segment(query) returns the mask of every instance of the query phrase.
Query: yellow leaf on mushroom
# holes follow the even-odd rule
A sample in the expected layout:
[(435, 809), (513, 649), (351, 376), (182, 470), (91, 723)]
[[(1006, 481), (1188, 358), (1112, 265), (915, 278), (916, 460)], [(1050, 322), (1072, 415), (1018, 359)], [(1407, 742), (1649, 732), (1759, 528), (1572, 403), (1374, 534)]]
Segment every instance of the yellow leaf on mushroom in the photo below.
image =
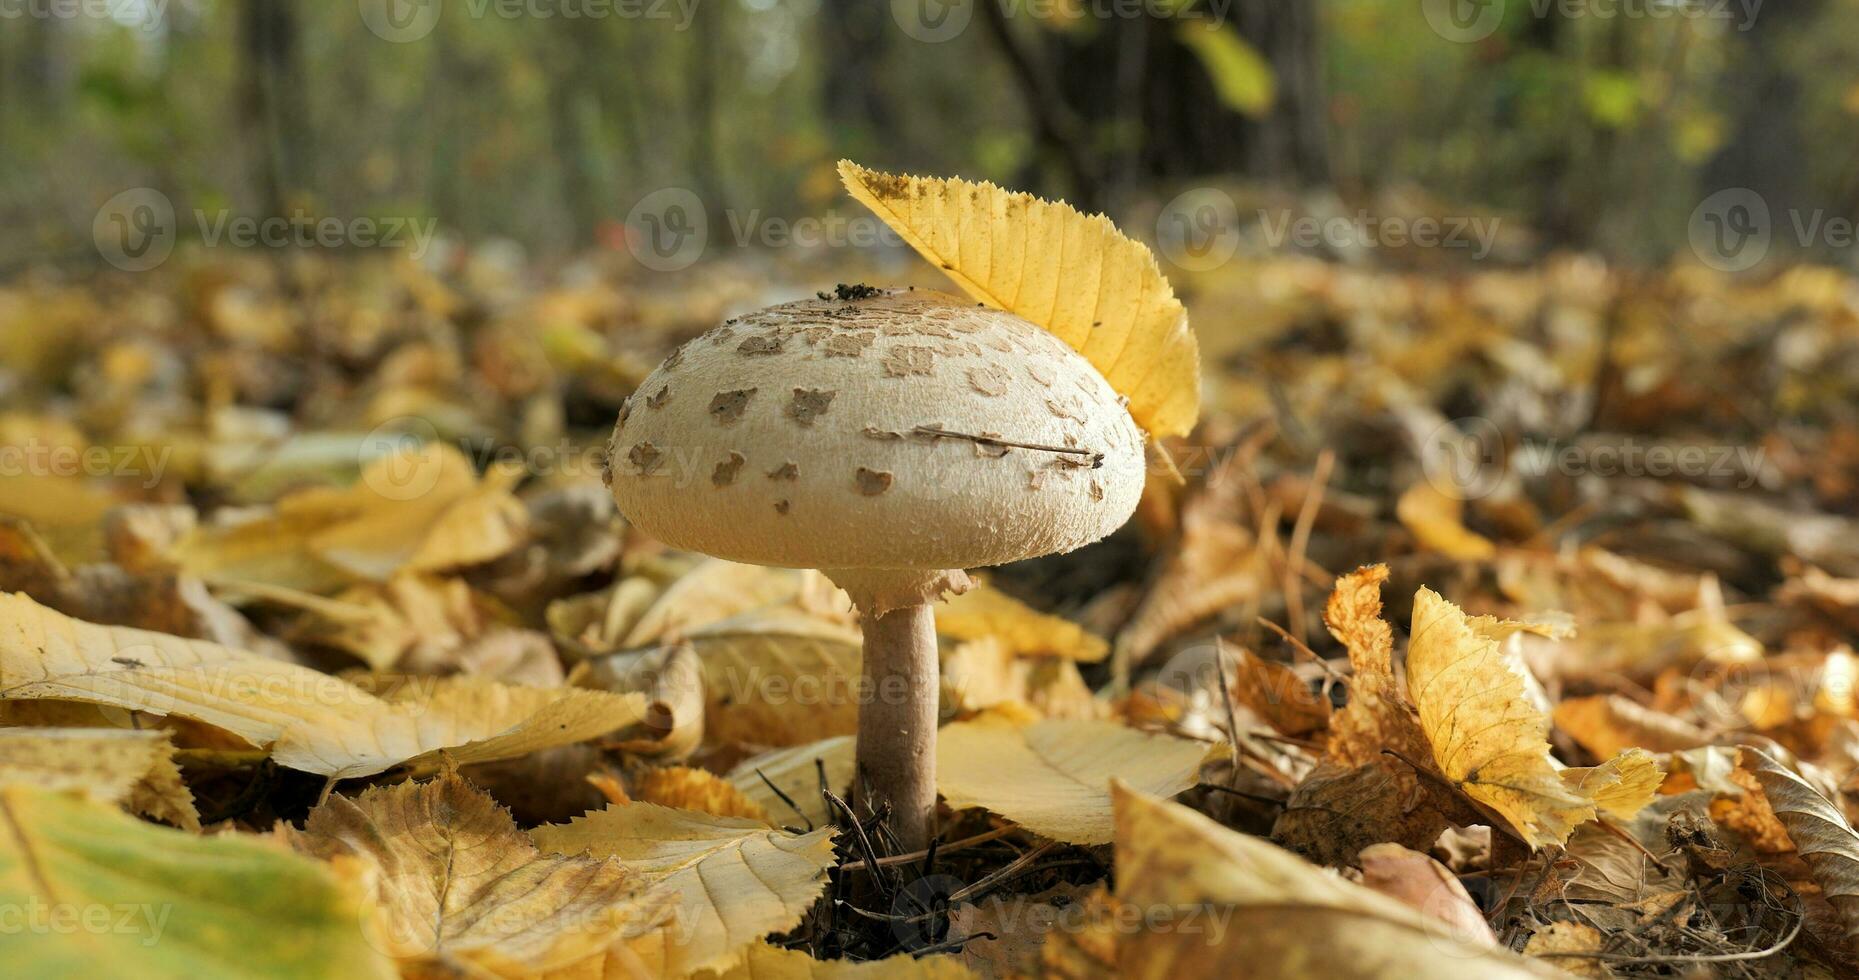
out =
[(1104, 215), (1086, 215), (1066, 204), (1006, 191), (988, 182), (890, 175), (841, 160), (838, 171), (848, 191), (975, 299), (1018, 315), (1051, 332), (1085, 357), (1128, 403), (1132, 418), (1155, 438), (1184, 435), (1193, 428), (1199, 413), (1199, 352), (1184, 311), (1146, 246), (1122, 234)]

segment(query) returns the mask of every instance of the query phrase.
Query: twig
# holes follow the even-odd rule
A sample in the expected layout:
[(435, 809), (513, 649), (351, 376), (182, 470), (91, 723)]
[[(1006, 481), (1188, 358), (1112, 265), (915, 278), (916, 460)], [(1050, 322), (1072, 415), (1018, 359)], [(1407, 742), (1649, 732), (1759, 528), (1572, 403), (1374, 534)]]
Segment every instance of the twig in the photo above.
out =
[(1022, 449), (1089, 457), (1092, 469), (1101, 468), (1105, 453), (1086, 449), (1010, 440), (999, 437), (956, 432), (937, 426), (919, 425), (912, 430), (912, 434), (930, 436), (936, 438), (952, 438), (970, 441), (980, 445), (1006, 449)]
[(814, 828), (811, 818), (807, 816), (787, 794), (772, 782), (761, 769), (757, 768), (755, 772), (758, 777), (778, 798), (803, 819), (810, 833)]
[(963, 901), (978, 893), (982, 892), (996, 883), (1010, 877), (1056, 846), (1055, 842), (1047, 841), (975, 883), (959, 890), (949, 896), (949, 901), (953, 903)]
[(1308, 634), (1303, 609), (1301, 578), (1304, 565), (1304, 557), (1316, 515), (1321, 505), (1334, 462), (1334, 453), (1326, 447), (1319, 455), (1310, 484), (1307, 488), (1295, 524), (1288, 554), (1284, 577), (1284, 587), (1287, 606), (1287, 616), (1295, 633), (1300, 639)]
[[(1004, 826), (935, 848), (937, 854), (943, 854), (975, 846), (1005, 837), (1019, 829), (1014, 826)], [(878, 858), (875, 863), (881, 867), (886, 867), (910, 863), (928, 857), (931, 851), (924, 850)], [(865, 864), (844, 865), (844, 870), (854, 871), (865, 869)]]
[(1256, 621), (1270, 629), (1291, 645), (1294, 650), (1307, 656), (1334, 680), (1340, 682), (1347, 680), (1326, 660), (1317, 654), (1302, 641), (1275, 623), (1261, 616)]

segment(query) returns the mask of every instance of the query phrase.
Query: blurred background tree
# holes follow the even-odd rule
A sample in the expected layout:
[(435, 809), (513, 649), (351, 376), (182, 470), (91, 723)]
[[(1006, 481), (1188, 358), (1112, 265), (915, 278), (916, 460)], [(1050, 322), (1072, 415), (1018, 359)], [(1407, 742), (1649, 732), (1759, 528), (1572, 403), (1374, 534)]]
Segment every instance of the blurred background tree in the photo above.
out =
[[(106, 15), (42, 16), (26, 1), (0, 23), (0, 263), (89, 254), (89, 222), (101, 202), (127, 187), (155, 186), (186, 208), (229, 208), (241, 213), (432, 217), (464, 240), (504, 236), (546, 255), (608, 244), (632, 205), (655, 188), (686, 187), (699, 195), (719, 232), (733, 214), (815, 215), (838, 199), (830, 163), (843, 155), (886, 168), (987, 178), (1120, 214), (1201, 184), (1235, 193), (1293, 195), (1319, 213), (1400, 206), (1436, 213), (1499, 213), (1532, 230), (1532, 248), (1574, 247), (1656, 262), (1683, 245), (1688, 212), (1716, 187), (1749, 186), (1780, 207), (1859, 215), (1854, 121), (1859, 108), (1859, 4), (1848, 0), (1562, 3), (1504, 0), (1494, 28), (1473, 38), (1434, 27), (1434, 0), (954, 0), (638, 0), (448, 0), (425, 31), (416, 0), (115, 0)], [(368, 25), (371, 6), (416, 24), (413, 38), (389, 39)], [(962, 25), (947, 40), (923, 40), (937, 14)]]

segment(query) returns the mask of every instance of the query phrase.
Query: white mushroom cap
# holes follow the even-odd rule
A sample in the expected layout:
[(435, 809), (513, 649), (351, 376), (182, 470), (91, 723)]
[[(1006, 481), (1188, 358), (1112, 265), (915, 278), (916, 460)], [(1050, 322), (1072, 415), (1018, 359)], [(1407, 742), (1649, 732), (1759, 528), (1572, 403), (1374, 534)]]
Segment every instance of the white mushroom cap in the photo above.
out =
[(1088, 362), (1056, 337), (1015, 315), (930, 291), (841, 289), (840, 297), (784, 304), (730, 321), (686, 344), (649, 375), (623, 409), (609, 446), (610, 485), (619, 509), (634, 525), (669, 545), (747, 563), (832, 570), (957, 570), (1067, 551), (1102, 538), (1128, 520), (1144, 483), (1143, 436), (1109, 384)]

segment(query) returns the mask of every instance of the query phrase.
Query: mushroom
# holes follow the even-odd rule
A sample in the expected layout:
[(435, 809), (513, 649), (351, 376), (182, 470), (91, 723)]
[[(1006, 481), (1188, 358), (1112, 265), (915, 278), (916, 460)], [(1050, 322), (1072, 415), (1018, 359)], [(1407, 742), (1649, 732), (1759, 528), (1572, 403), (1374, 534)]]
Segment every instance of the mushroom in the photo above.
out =
[(1070, 550), (1102, 538), (1128, 520), (1143, 487), (1143, 436), (1111, 386), (1085, 359), (1050, 333), (1015, 315), (934, 292), (861, 288), (744, 315), (694, 339), (653, 371), (622, 411), (608, 448), (608, 475), (617, 507), (633, 525), (668, 545), (745, 563), (819, 569), (850, 595), (859, 612), (864, 642), (855, 796), (868, 811), (888, 803), (893, 832), (906, 850), (926, 847), (933, 825), (939, 666), (931, 604), (970, 585), (965, 570)]

